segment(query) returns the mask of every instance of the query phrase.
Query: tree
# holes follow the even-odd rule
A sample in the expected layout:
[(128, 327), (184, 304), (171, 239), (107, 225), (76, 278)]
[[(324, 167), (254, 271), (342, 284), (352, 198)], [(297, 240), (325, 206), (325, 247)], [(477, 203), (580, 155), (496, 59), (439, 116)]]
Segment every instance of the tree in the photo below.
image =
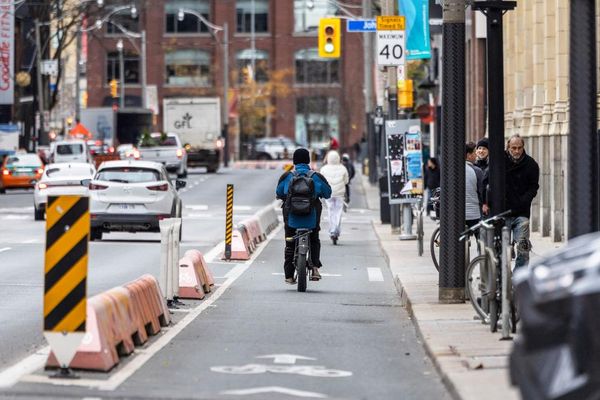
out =
[[(268, 80), (265, 82), (258, 82), (250, 77), (242, 82), (239, 88), (239, 100), (238, 109), (240, 124), (240, 131), (244, 136), (253, 138), (263, 136), (265, 132), (267, 120), (275, 113), (276, 109), (272, 102), (274, 98), (287, 96), (292, 92), (287, 80), (292, 73), (291, 69), (272, 70), (268, 74)], [(247, 70), (241, 73), (246, 73)]]

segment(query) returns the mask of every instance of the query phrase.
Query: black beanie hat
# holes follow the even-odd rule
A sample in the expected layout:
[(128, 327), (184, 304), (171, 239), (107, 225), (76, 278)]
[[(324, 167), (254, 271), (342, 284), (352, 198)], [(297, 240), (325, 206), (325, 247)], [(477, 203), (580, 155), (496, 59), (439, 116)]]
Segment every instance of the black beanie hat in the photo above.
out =
[(308, 150), (304, 148), (299, 148), (294, 152), (293, 157), (293, 163), (294, 165), (299, 164), (309, 164), (310, 162), (310, 154)]
[(481, 139), (477, 142), (477, 147), (484, 147), (488, 149), (489, 149), (488, 140), (489, 139), (485, 137)]

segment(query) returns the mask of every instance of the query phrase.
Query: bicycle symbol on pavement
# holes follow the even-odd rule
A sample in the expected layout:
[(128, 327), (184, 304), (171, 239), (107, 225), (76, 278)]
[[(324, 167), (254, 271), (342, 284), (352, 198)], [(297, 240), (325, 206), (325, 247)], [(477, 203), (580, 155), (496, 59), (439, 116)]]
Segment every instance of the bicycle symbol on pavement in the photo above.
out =
[(278, 365), (252, 364), (248, 364), (240, 366), (217, 366), (209, 368), (214, 372), (232, 374), (260, 374), (268, 372), (278, 374), (295, 374), (304, 376), (333, 378), (342, 377), (347, 377), (352, 376), (352, 372), (343, 370), (329, 369), (324, 366), (314, 365), (294, 365), (297, 359), (310, 360), (315, 360), (307, 357), (284, 354), (278, 355), (260, 356), (256, 358), (274, 358), (274, 364), (280, 364)]

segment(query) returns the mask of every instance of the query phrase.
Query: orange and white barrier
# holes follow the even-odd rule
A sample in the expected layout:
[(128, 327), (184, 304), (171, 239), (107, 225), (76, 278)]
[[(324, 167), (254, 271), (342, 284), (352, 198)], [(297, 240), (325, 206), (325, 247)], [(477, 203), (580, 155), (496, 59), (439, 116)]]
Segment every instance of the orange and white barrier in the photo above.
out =
[(201, 281), (203, 289), (205, 293), (210, 293), (215, 283), (214, 278), (204, 258), (202, 253), (198, 250), (189, 250), (184, 254), (184, 258), (188, 258), (192, 261), (194, 268), (197, 272)]
[(181, 227), (181, 218), (167, 218), (159, 221), (159, 225), (161, 234), (161, 265), (159, 277), (163, 296), (169, 304), (177, 299), (179, 287), (179, 270), (178, 266), (179, 256), (179, 235)]
[[(107, 371), (113, 368), (119, 361), (119, 356), (129, 355), (133, 352), (136, 345), (141, 345), (147, 341), (149, 335), (157, 334), (163, 326), (170, 324), (170, 316), (156, 279), (150, 275), (145, 275), (121, 287), (117, 287), (90, 298), (87, 302), (87, 311), (86, 334), (74, 357), (69, 366), (71, 368), (101, 371)], [(46, 367), (58, 367), (59, 363), (52, 352), (46, 363)]]

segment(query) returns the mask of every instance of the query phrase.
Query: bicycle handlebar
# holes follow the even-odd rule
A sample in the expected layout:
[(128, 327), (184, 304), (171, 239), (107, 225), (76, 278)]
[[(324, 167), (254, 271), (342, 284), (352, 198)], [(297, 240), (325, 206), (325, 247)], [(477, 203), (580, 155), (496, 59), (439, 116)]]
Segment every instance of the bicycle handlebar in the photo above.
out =
[(497, 221), (498, 221), (511, 214), (513, 210), (506, 210), (506, 211), (481, 221), (475, 225), (461, 233), (458, 241), (463, 241), (470, 235), (481, 228), (482, 226), (492, 224)]
[(302, 231), (301, 232), (297, 232), (296, 235), (295, 235), (291, 237), (286, 237), (285, 240), (288, 241), (293, 241), (303, 236), (308, 235), (313, 231), (310, 229), (298, 229)]

